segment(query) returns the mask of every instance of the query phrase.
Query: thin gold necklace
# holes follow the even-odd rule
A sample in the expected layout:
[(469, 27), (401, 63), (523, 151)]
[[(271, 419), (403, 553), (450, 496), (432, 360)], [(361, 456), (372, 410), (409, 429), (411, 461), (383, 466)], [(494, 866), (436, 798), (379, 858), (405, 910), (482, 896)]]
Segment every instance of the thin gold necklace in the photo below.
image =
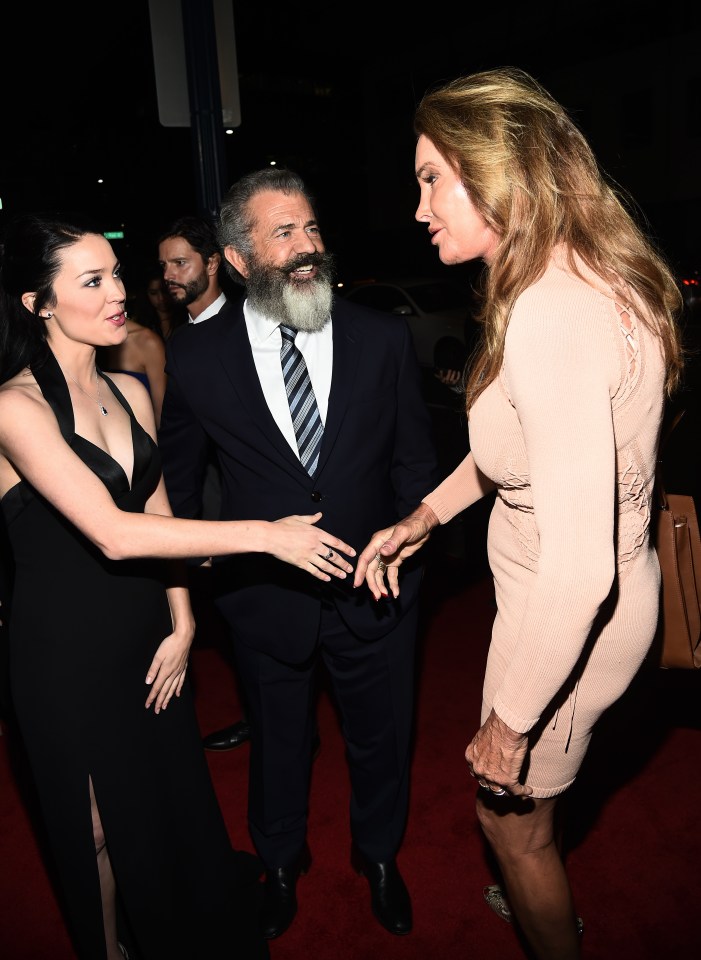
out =
[(94, 402), (98, 404), (100, 411), (103, 416), (108, 416), (108, 411), (101, 399), (99, 383), (99, 377), (97, 372), (97, 368), (95, 368), (95, 373), (97, 393), (97, 400), (81, 386), (71, 375), (66, 372), (66, 374), (69, 378), (78, 388), (81, 392)]

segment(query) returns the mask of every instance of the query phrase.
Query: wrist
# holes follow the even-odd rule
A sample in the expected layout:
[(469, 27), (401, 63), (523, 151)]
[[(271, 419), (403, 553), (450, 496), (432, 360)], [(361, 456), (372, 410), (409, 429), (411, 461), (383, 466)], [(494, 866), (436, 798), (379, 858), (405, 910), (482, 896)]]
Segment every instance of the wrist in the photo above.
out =
[(424, 525), (427, 533), (440, 524), (439, 518), (430, 506), (426, 503), (422, 501), (414, 513), (414, 517)]
[(254, 535), (251, 547), (251, 552), (274, 554), (275, 538), (275, 521), (254, 521), (252, 524)]

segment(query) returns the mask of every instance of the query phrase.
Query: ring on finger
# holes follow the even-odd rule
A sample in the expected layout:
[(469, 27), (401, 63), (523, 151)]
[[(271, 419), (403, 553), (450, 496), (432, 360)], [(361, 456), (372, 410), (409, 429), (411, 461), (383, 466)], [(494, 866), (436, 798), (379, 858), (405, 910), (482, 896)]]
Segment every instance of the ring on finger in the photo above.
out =
[(478, 781), (479, 787), (486, 790), (490, 790), (489, 786), (488, 785), (485, 780), (480, 778)]
[(327, 554), (324, 555), (323, 559), (327, 561), (331, 559), (333, 556), (333, 550), (329, 549), (327, 553)]
[(497, 797), (500, 797), (506, 795), (507, 791), (502, 787), (501, 787), (497, 789), (490, 788), (493, 795)]
[(384, 561), (379, 553), (377, 553), (374, 558), (378, 565), (378, 570), (383, 573), (387, 568), (386, 562)]

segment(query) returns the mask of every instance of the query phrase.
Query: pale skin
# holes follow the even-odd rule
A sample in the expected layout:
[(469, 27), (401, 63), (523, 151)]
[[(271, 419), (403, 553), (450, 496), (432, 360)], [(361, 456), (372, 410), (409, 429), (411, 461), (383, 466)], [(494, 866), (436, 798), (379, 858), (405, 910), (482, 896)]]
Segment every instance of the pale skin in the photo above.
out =
[[(253, 521), (202, 521), (173, 518), (162, 477), (143, 514), (120, 511), (101, 480), (77, 456), (63, 438), (55, 416), (29, 369), (22, 371), (0, 387), (0, 497), (22, 480), (27, 481), (111, 560), (156, 556), (168, 559), (263, 551), (305, 570), (318, 579), (345, 578), (353, 569), (347, 558), (356, 555), (351, 546), (315, 526), (322, 514), (281, 518), (275, 522)], [(112, 247), (101, 235), (90, 234), (60, 251), (60, 268), (53, 285), (54, 299), (43, 315), (48, 342), (66, 377), (74, 412), (76, 433), (103, 449), (120, 464), (130, 482), (134, 465), (130, 418), (104, 381), (96, 381), (95, 347), (118, 347), (127, 338), (124, 286)], [(172, 633), (162, 640), (144, 678), (150, 689), (144, 705), (159, 714), (182, 689), (195, 627), (187, 588), (174, 585), (167, 590), (173, 625)], [(108, 960), (124, 960), (117, 944), (114, 908), (114, 882), (98, 812), (90, 783), (94, 836), (101, 886)], [(127, 373), (112, 375), (143, 428), (156, 440), (154, 413), (147, 389)], [(35, 293), (29, 290), (21, 297), (26, 308), (33, 312)], [(101, 415), (97, 401), (98, 389), (109, 415)]]
[[(511, 729), (493, 710), (466, 747), (465, 756), (471, 775), (478, 780), (477, 813), (482, 828), (499, 863), (511, 907), (538, 960), (579, 960), (581, 950), (572, 895), (559, 850), (554, 820), (557, 798), (532, 798), (532, 788), (519, 780), (528, 745), (527, 735)], [(415, 168), (421, 196), (415, 216), (418, 221), (427, 224), (432, 244), (437, 247), (440, 260), (447, 266), (481, 258), (488, 267), (500, 238), (478, 211), (457, 172), (426, 136), (419, 136), (416, 149)], [(366, 582), (374, 597), (399, 595), (398, 570), (404, 560), (422, 547), (439, 521), (433, 510), (423, 502), (413, 513), (395, 525), (376, 532), (357, 559), (354, 587)], [(495, 488), (493, 483), (478, 470), (470, 452), (467, 459), (471, 473), (462, 507), (466, 508)], [(507, 795), (494, 795), (504, 789)]]

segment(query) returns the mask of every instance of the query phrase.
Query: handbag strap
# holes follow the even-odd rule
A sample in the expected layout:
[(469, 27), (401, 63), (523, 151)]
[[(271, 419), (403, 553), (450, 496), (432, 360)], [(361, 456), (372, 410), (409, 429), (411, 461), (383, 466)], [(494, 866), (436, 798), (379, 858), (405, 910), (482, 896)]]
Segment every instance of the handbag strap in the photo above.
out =
[(656, 462), (655, 477), (655, 489), (659, 502), (660, 509), (665, 510), (669, 509), (662, 473), (662, 453), (673, 431), (679, 423), (686, 411), (683, 407), (675, 413), (668, 421), (663, 430), (658, 449), (658, 457)]

